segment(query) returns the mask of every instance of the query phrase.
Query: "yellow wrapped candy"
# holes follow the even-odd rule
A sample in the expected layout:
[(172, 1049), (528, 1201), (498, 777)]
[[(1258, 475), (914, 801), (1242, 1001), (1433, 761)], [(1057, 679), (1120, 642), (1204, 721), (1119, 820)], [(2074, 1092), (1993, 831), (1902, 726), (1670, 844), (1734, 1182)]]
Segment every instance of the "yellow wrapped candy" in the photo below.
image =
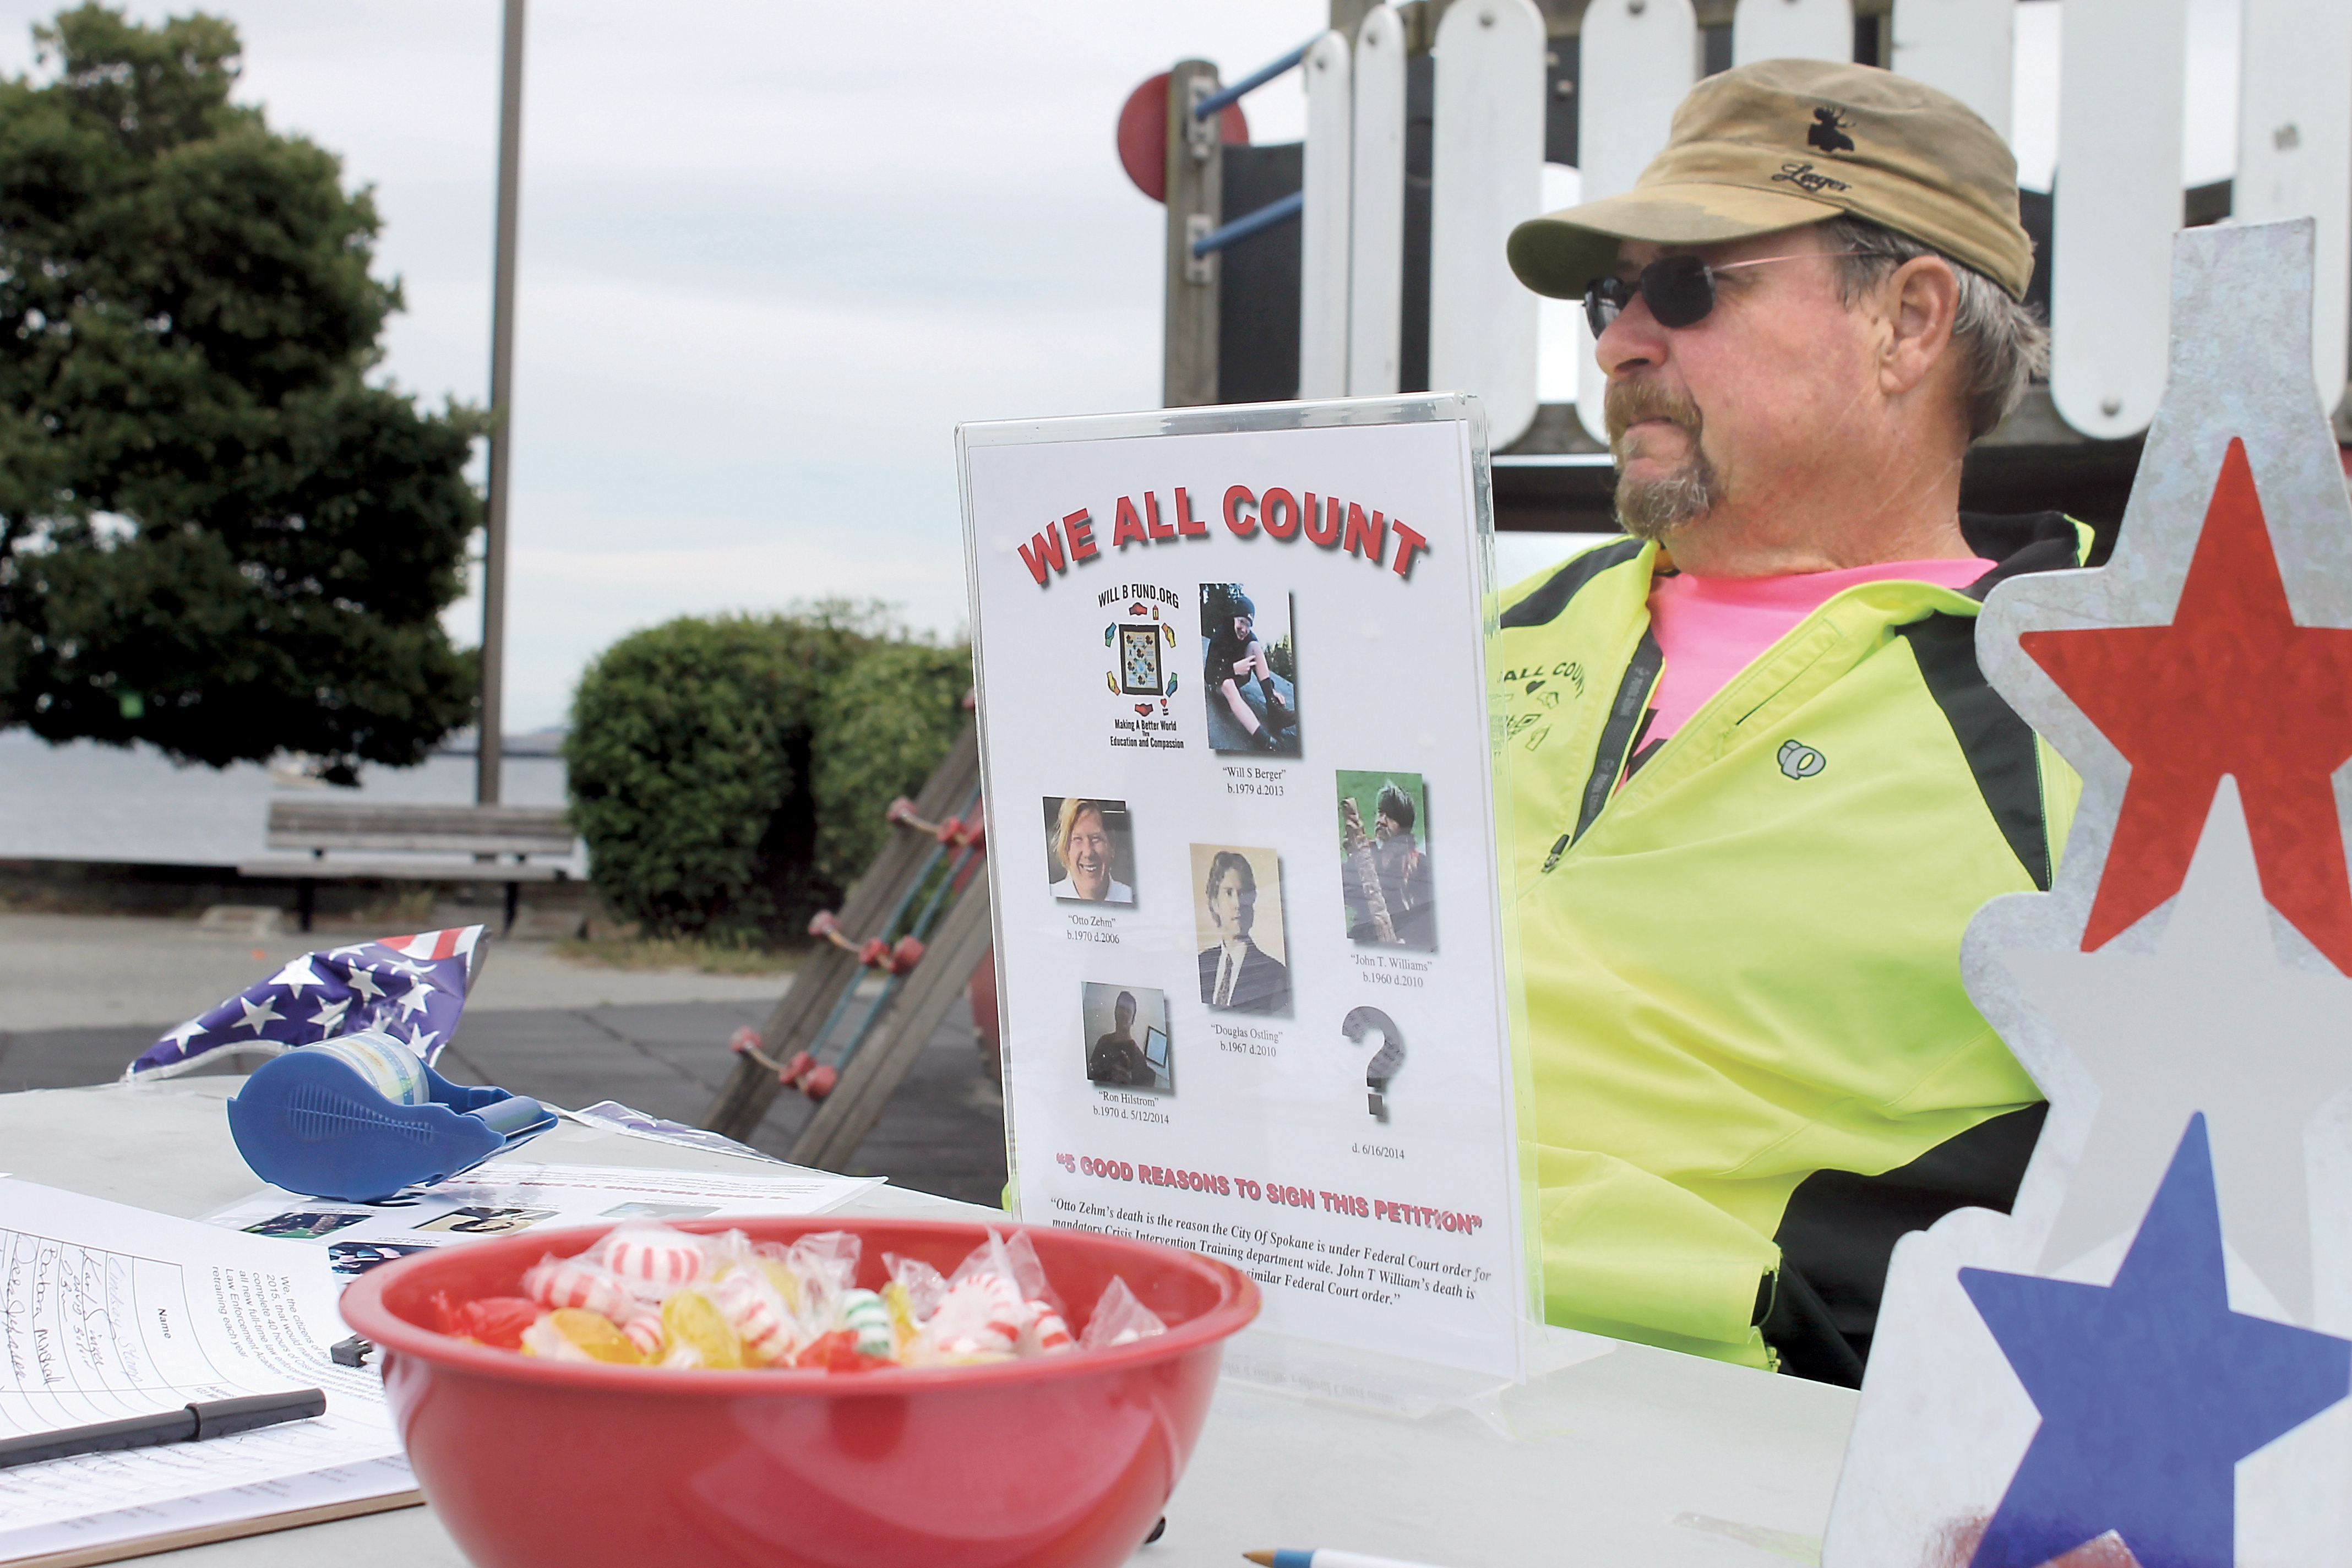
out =
[(645, 1359), (618, 1327), (600, 1313), (579, 1308), (559, 1308), (542, 1314), (521, 1336), (522, 1353), (560, 1361), (601, 1363), (619, 1364), (642, 1364)]
[(880, 1293), (889, 1311), (897, 1358), (903, 1360), (907, 1350), (919, 1331), (915, 1321), (910, 1292), (903, 1282), (894, 1279), (885, 1285)]
[(791, 1266), (782, 1260), (764, 1257), (755, 1259), (788, 1310), (797, 1315), (803, 1310), (803, 1287), (800, 1276)]
[(721, 1370), (740, 1369), (745, 1365), (740, 1339), (716, 1304), (697, 1289), (678, 1290), (665, 1301), (660, 1311), (666, 1345), (658, 1364), (674, 1367), (698, 1366)]

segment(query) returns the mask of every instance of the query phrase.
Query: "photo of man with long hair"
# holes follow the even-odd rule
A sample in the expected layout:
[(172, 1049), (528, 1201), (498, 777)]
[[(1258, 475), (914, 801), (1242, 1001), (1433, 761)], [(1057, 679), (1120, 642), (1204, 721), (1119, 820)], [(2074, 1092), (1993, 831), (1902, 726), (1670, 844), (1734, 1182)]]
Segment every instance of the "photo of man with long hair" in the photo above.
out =
[(1048, 858), (1047, 877), (1055, 896), (1059, 900), (1132, 904), (1136, 897), (1130, 881), (1133, 859), (1131, 823), (1125, 802), (1070, 796), (1044, 798)]
[(1279, 952), (1284, 951), (1278, 859), (1272, 849), (1245, 849), (1195, 845), (1192, 850), (1196, 872), (1202, 872), (1202, 900), (1195, 916), (1204, 945), (1197, 955), (1202, 1003), (1218, 1010), (1289, 1016), (1293, 1008), (1288, 967), (1260, 944), (1261, 934)]

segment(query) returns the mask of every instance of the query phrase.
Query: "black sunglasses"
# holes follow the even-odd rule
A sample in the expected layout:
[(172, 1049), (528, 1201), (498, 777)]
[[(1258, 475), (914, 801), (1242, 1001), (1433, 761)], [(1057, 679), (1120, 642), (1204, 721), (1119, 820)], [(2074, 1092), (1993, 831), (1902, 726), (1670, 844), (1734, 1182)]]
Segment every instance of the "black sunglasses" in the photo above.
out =
[[(1648, 265), (1634, 280), (1609, 275), (1590, 284), (1583, 298), (1586, 319), (1596, 340), (1639, 293), (1660, 325), (1670, 329), (1692, 326), (1709, 315), (1717, 301), (1714, 277), (1717, 273), (1780, 261), (1806, 258), (1801, 255), (1773, 257), (1718, 265), (1708, 264), (1695, 255), (1666, 256)], [(1807, 253), (1839, 258), (1862, 254), (1858, 252)]]

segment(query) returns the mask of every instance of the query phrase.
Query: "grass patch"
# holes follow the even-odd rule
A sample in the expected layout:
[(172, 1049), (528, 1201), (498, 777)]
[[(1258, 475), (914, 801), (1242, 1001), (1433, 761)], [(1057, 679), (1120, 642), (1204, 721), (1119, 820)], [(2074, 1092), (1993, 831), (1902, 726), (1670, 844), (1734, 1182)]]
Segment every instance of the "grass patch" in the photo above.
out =
[(797, 951), (766, 947), (750, 943), (631, 936), (562, 940), (553, 944), (553, 951), (562, 959), (588, 967), (637, 971), (687, 969), (712, 974), (747, 975), (784, 974), (795, 969), (802, 956)]

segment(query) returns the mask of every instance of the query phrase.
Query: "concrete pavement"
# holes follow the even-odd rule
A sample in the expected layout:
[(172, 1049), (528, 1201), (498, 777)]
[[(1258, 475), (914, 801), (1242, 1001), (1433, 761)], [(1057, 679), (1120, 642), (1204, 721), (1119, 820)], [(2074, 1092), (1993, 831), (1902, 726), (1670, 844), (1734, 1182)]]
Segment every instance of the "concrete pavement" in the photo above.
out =
[[(590, 968), (557, 957), (550, 943), (517, 941), (495, 944), (440, 1068), (454, 1079), (491, 1083), (571, 1108), (609, 1098), (681, 1122), (698, 1123), (735, 1062), (726, 1045), (736, 1026), (761, 1024), (790, 978)], [(352, 938), (344, 933), (240, 938), (199, 931), (190, 921), (135, 917), (0, 914), (0, 1091), (108, 1082), (166, 1028), (256, 982), (299, 953)], [(967, 1006), (956, 1005), (851, 1166), (920, 1190), (993, 1205), (1004, 1180), (1002, 1100), (983, 1072)], [(788, 1090), (751, 1142), (781, 1155), (814, 1106)]]
[[(202, 930), (193, 921), (143, 916), (0, 913), (0, 1031), (155, 1023), (165, 1029), (255, 983), (298, 954), (360, 938), (354, 931), (286, 931), (258, 938)], [(790, 975), (709, 975), (688, 970), (635, 971), (589, 967), (557, 957), (551, 942), (493, 938), (467, 1008), (469, 1016), (478, 1011), (717, 1001), (775, 1001)]]

